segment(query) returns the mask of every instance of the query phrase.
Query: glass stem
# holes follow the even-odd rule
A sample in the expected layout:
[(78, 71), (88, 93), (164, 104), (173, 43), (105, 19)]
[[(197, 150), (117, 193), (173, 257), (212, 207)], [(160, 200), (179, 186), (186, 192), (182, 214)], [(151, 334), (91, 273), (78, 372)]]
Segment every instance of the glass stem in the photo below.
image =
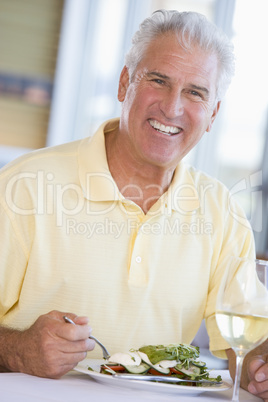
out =
[(236, 354), (236, 371), (234, 384), (232, 401), (239, 401), (239, 393), (241, 376), (242, 372), (242, 368), (244, 357), (243, 355)]

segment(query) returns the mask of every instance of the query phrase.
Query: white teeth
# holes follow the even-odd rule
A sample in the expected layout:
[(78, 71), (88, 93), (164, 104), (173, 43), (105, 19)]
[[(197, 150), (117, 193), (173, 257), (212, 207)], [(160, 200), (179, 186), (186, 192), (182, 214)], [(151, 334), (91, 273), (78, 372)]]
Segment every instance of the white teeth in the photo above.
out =
[(161, 131), (163, 134), (170, 135), (179, 133), (181, 130), (180, 128), (173, 126), (166, 126), (162, 124), (155, 120), (149, 120), (150, 125), (157, 130)]

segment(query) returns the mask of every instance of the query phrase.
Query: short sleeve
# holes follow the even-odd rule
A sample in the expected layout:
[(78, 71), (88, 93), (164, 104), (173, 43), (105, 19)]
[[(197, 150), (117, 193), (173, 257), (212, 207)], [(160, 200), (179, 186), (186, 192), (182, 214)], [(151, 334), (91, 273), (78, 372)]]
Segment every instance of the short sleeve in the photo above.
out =
[(1, 226), (0, 237), (1, 250), (0, 257), (0, 322), (5, 313), (13, 307), (18, 301), (27, 265), (26, 250), (22, 243), (19, 235), (16, 229), (16, 222), (10, 215), (9, 217), (2, 203), (0, 205), (0, 228)]

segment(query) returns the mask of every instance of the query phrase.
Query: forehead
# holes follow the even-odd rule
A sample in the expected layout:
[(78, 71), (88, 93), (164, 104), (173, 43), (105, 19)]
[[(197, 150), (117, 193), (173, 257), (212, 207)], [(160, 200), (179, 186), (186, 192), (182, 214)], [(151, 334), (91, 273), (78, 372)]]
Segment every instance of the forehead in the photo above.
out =
[(151, 69), (162, 72), (169, 73), (170, 77), (176, 79), (176, 77), (181, 78), (182, 74), (188, 78), (205, 81), (212, 86), (217, 84), (218, 70), (218, 60), (216, 54), (211, 52), (205, 51), (196, 44), (190, 50), (183, 48), (179, 43), (176, 34), (172, 33), (166, 33), (160, 35), (155, 39), (151, 41), (146, 50), (143, 57), (138, 66), (138, 70), (141, 68), (145, 68), (150, 71)]

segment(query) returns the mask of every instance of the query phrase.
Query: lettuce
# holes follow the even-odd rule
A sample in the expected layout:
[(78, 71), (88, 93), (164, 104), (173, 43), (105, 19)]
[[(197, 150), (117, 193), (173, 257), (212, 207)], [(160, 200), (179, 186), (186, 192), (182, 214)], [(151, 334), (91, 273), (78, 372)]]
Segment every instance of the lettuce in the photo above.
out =
[(181, 344), (171, 344), (166, 346), (162, 345), (153, 346), (153, 345), (144, 346), (138, 349), (139, 351), (145, 353), (153, 364), (155, 364), (163, 360), (176, 360), (182, 363), (186, 361), (198, 359), (199, 355), (199, 348), (191, 345)]

